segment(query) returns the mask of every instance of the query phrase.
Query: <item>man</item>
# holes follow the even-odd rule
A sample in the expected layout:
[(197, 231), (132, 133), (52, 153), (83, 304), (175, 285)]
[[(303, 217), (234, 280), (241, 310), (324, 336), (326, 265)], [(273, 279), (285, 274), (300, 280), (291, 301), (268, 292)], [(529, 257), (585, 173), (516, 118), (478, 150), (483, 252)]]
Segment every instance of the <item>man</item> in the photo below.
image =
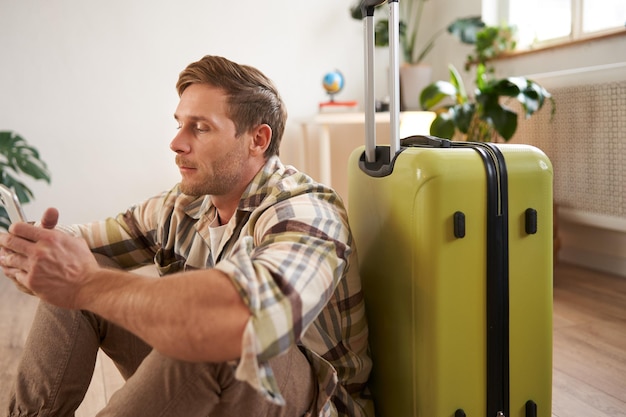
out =
[[(171, 143), (182, 181), (170, 191), (130, 208), (127, 212), (101, 222), (69, 227), (70, 235), (56, 228), (58, 211), (47, 209), (39, 227), (19, 222), (0, 236), (0, 263), (6, 276), (42, 299), (27, 343), (11, 399), (10, 416), (71, 416), (88, 388), (98, 348), (109, 354), (127, 381), (98, 416), (290, 416), (319, 415), (364, 416), (372, 414), (365, 388), (371, 365), (367, 350), (367, 328), (355, 254), (344, 207), (335, 192), (280, 162), (277, 155), (286, 120), (284, 105), (273, 83), (256, 69), (210, 55), (186, 67), (177, 83), (180, 100), (174, 116), (180, 129)], [(153, 261), (162, 277), (151, 278), (126, 271)], [(114, 260), (123, 270), (99, 266), (92, 252)]]

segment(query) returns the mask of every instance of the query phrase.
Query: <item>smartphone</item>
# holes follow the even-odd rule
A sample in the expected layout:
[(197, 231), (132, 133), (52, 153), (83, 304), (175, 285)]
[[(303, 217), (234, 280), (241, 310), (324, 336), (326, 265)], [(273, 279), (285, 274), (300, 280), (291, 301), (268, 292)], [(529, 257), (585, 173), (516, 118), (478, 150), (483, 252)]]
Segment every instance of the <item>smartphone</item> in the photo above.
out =
[(5, 209), (10, 219), (11, 223), (20, 222), (26, 222), (26, 217), (23, 210), (18, 198), (14, 191), (4, 185), (0, 184), (0, 203)]

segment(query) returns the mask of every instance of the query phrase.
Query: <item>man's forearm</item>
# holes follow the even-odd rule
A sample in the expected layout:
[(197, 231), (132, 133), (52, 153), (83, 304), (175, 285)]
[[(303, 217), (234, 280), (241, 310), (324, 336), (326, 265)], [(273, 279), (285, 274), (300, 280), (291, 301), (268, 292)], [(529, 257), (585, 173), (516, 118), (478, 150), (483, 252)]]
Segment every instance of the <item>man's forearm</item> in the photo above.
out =
[(219, 270), (199, 270), (154, 279), (118, 270), (98, 269), (80, 291), (77, 298), (77, 307), (94, 312), (134, 333), (163, 354), (183, 360), (218, 362), (240, 358), (242, 335), (250, 314), (229, 278)]

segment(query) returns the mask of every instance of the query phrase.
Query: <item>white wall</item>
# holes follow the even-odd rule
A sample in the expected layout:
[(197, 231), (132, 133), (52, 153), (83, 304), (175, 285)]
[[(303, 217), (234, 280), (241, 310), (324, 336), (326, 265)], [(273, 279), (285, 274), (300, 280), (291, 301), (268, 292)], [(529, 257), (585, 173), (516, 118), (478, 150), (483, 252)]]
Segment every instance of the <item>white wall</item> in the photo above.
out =
[(172, 153), (168, 147), (176, 127), (172, 116), (178, 101), (174, 86), (179, 72), (189, 63), (207, 54), (223, 55), (238, 62), (255, 65), (276, 82), (291, 113), (283, 154), (288, 163), (297, 163), (298, 119), (316, 113), (318, 103), (326, 99), (321, 84), (323, 73), (336, 68), (344, 72), (347, 81), (345, 89), (338, 98), (360, 100), (362, 92), (362, 26), (347, 13), (353, 0), (317, 0), (312, 2), (285, 0), (239, 0), (235, 1), (187, 0), (168, 1), (126, 0), (95, 1), (91, 0), (21, 0), (0, 2), (0, 130), (15, 130), (39, 149), (52, 174), (52, 185), (33, 183), (36, 201), (25, 207), (28, 216), (35, 220), (46, 206), (56, 206), (61, 210), (61, 222), (84, 222), (115, 214), (130, 205), (172, 186), (179, 178)]
[[(209, 0), (150, 1), (146, 0), (113, 0), (102, 2), (91, 0), (22, 0), (0, 1), (0, 130), (15, 130), (40, 150), (52, 173), (52, 185), (33, 183), (36, 201), (26, 207), (27, 216), (35, 219), (47, 205), (61, 209), (61, 222), (83, 222), (111, 215), (174, 184), (179, 178), (168, 144), (175, 131), (172, 115), (178, 100), (174, 87), (178, 74), (188, 63), (208, 54), (217, 54), (258, 67), (274, 80), (283, 94), (290, 113), (282, 154), (285, 162), (302, 165), (298, 147), (301, 136), (298, 121), (315, 113), (319, 102), (327, 99), (320, 85), (323, 74), (330, 69), (340, 69), (346, 77), (346, 87), (338, 98), (362, 100), (363, 70), (362, 25), (350, 17), (348, 11), (354, 0), (237, 0), (232, 2)], [(594, 45), (588, 44), (506, 61), (499, 67), (502, 75), (535, 74), (586, 66), (626, 62), (626, 36)], [(481, 14), (481, 0), (440, 0), (427, 2), (421, 35), (425, 39), (458, 17)], [(447, 79), (447, 64), (452, 63), (460, 69), (470, 47), (462, 45), (453, 36), (443, 33), (428, 60), (434, 67), (433, 79)], [(386, 55), (384, 50), (378, 50), (377, 97), (386, 95)]]

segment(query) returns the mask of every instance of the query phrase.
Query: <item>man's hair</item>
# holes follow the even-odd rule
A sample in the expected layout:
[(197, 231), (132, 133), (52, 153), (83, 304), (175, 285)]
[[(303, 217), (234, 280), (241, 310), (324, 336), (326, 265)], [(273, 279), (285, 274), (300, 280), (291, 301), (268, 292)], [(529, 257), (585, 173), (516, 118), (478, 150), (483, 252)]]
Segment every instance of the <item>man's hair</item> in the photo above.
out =
[(284, 132), (287, 115), (285, 106), (276, 87), (270, 79), (254, 67), (237, 64), (223, 57), (206, 55), (200, 60), (190, 64), (180, 73), (176, 86), (179, 97), (190, 84), (207, 84), (221, 89), (227, 94), (227, 112), (230, 119), (234, 122), (237, 136), (238, 136), (261, 124), (268, 124), (272, 130), (272, 135), (270, 145), (266, 151), (264, 156), (278, 155), (281, 140)]

